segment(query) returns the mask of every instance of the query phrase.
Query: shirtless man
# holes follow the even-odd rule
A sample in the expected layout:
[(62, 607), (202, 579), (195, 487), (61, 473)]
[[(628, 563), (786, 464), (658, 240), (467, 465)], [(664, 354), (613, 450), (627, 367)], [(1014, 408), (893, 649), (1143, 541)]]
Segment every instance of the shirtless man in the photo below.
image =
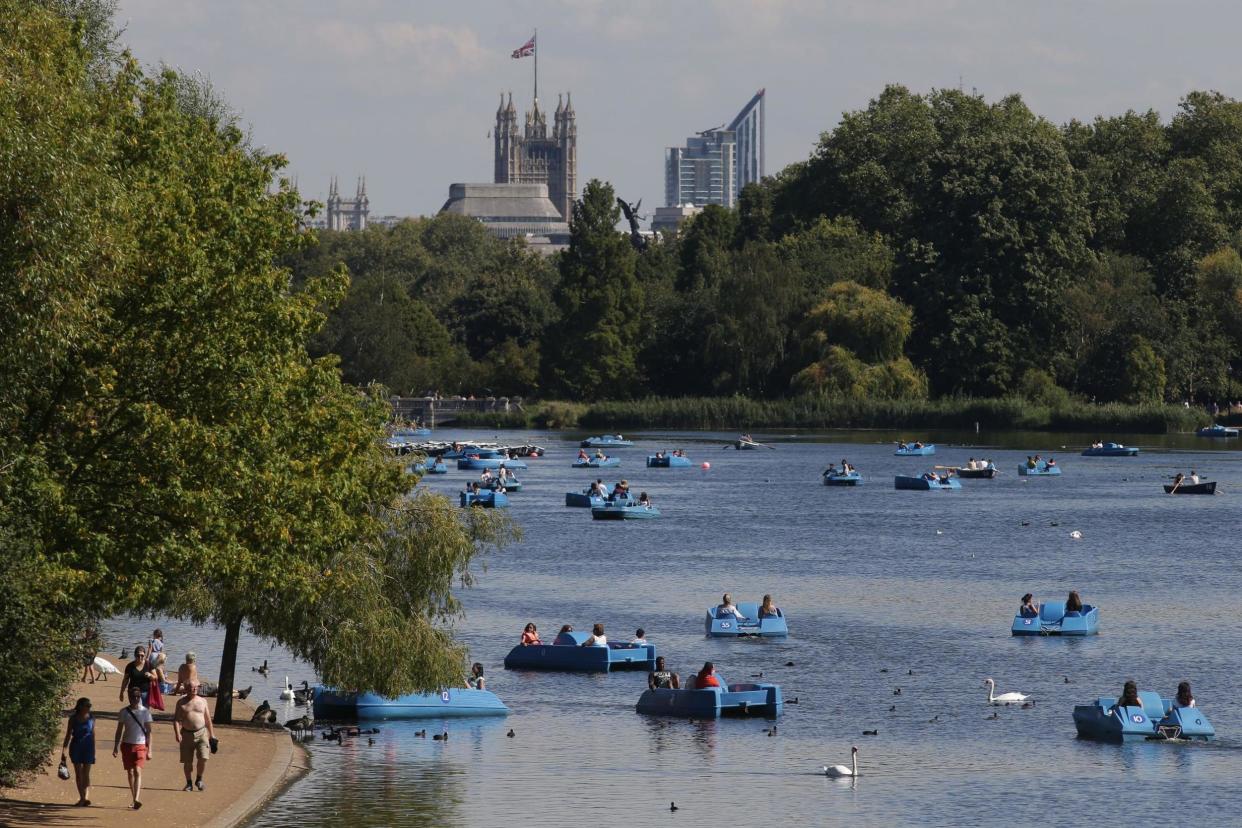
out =
[(173, 692), (176, 695), (186, 692), (189, 684), (198, 682), (198, 676), (196, 662), (196, 654), (192, 651), (186, 653), (185, 660), (183, 664), (178, 668), (177, 682)]
[[(180, 747), (180, 754), (185, 776), (184, 791), (192, 791), (196, 786), (199, 791), (204, 790), (203, 776), (207, 760), (210, 755), (210, 740), (215, 737), (207, 702), (198, 695), (199, 683), (195, 680), (187, 684), (187, 695), (178, 701), (173, 723), (176, 740)], [(191, 776), (197, 754), (197, 774), (192, 784)]]

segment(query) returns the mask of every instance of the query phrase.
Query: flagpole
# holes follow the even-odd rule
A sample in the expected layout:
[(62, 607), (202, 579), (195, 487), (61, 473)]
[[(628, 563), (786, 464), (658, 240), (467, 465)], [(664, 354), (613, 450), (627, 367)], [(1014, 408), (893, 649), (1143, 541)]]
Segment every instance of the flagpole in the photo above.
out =
[(538, 57), (537, 34), (537, 29), (536, 27), (532, 40), (534, 44), (533, 53), (534, 51), (534, 98), (536, 105), (538, 100)]

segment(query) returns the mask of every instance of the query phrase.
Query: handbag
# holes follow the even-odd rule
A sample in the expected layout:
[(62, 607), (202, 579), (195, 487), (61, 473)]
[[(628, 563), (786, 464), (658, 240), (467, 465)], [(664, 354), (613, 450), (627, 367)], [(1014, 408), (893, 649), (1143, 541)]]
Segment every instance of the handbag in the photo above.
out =
[(65, 760), (62, 758), (57, 769), (57, 774), (59, 778), (66, 781), (70, 779), (70, 773)]
[(165, 708), (159, 680), (152, 680), (149, 686), (148, 701), (150, 708), (164, 711)]

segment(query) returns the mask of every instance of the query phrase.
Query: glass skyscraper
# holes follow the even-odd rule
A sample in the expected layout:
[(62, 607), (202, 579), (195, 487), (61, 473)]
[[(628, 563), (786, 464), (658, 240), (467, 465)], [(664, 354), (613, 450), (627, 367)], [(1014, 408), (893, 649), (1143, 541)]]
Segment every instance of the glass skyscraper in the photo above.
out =
[(685, 146), (667, 148), (665, 154), (666, 206), (718, 204), (727, 207), (734, 206), (739, 192), (746, 184), (759, 181), (764, 174), (765, 120), (765, 90), (760, 89), (728, 125), (702, 132), (687, 139)]

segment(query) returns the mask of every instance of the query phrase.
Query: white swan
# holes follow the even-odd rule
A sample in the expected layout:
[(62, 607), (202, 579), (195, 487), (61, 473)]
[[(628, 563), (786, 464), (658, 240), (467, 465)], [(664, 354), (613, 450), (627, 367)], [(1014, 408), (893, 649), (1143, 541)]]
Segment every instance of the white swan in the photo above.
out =
[(1018, 703), (1025, 701), (1030, 695), (1014, 692), (998, 695), (994, 695), (995, 681), (990, 677), (985, 679), (985, 683), (989, 688), (989, 703), (995, 705)]
[(294, 695), (292, 685), (290, 684), (288, 676), (286, 674), (284, 682), (284, 688), (278, 697), (282, 700), (294, 700)]
[(856, 755), (858, 752), (858, 746), (853, 746), (851, 750), (851, 767), (847, 767), (843, 765), (823, 766), (823, 772), (827, 777), (834, 778), (854, 777), (858, 776)]
[(119, 674), (120, 670), (110, 662), (100, 656), (95, 656), (93, 662), (93, 666), (104, 675), (111, 674)]

